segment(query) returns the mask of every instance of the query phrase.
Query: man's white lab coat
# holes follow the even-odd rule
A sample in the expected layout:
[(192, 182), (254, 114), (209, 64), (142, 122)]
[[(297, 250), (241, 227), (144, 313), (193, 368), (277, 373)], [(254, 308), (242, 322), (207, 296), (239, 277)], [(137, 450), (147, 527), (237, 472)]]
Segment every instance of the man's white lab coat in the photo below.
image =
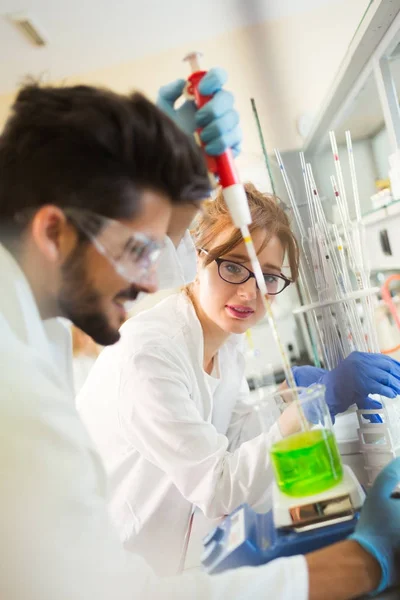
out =
[(123, 550), (109, 521), (106, 503), (107, 488), (103, 466), (75, 409), (71, 388), (72, 381), (68, 349), (69, 343), (62, 326), (56, 321), (42, 322), (30, 288), (21, 270), (6, 250), (0, 245), (1, 294), (0, 299), (0, 544), (0, 599), (5, 600), (163, 600), (211, 599), (305, 599), (307, 595), (307, 568), (303, 557), (283, 559), (268, 566), (255, 569), (245, 569), (213, 578), (200, 574), (162, 580), (155, 576), (144, 560)]
[(97, 360), (77, 399), (77, 407), (103, 459), (110, 482), (110, 508), (112, 519), (126, 548), (144, 557), (160, 575), (176, 574), (184, 560), (185, 544), (193, 507), (199, 507), (208, 518), (224, 517), (245, 501), (255, 506), (265, 500), (272, 478), (269, 457), (270, 444), (281, 438), (276, 424), (267, 434), (261, 434), (260, 416), (249, 403), (249, 391), (244, 374), (243, 336), (232, 335), (219, 350), (217, 357), (219, 377), (212, 377), (203, 370), (203, 332), (192, 303), (185, 293), (179, 292), (125, 323), (121, 330), (122, 338), (119, 344), (104, 350)]

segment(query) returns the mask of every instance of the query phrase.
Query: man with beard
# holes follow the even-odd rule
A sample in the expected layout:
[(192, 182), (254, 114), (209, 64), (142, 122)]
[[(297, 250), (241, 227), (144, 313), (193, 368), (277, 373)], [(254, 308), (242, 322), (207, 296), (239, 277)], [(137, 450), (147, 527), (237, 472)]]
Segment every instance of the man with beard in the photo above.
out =
[[(394, 462), (382, 475), (367, 504), (357, 538), (307, 556), (284, 559), (257, 569), (244, 569), (209, 579), (204, 573), (166, 580), (157, 579), (142, 559), (124, 553), (108, 520), (106, 480), (102, 464), (75, 410), (72, 392), (68, 337), (57, 317), (66, 317), (101, 344), (112, 344), (119, 339), (118, 329), (125, 316), (123, 302), (135, 299), (139, 291), (153, 292), (156, 288), (155, 266), (167, 231), (178, 241), (202, 199), (208, 195), (208, 179), (201, 153), (177, 126), (141, 95), (124, 97), (86, 86), (59, 89), (28, 86), (19, 93), (0, 141), (0, 268), (2, 288), (0, 299), (0, 530), (1, 534), (0, 597), (5, 600), (150, 600), (195, 598), (224, 599), (247, 598), (345, 599), (385, 586), (395, 580), (394, 553), (399, 544), (400, 512), (389, 496), (400, 473), (399, 462)], [(241, 141), (232, 104), (211, 103), (197, 113), (205, 130), (211, 124), (211, 139), (205, 140), (210, 153), (214, 142), (218, 152)], [(202, 94), (218, 93), (213, 78), (204, 81)], [(386, 512), (387, 526), (376, 515)]]

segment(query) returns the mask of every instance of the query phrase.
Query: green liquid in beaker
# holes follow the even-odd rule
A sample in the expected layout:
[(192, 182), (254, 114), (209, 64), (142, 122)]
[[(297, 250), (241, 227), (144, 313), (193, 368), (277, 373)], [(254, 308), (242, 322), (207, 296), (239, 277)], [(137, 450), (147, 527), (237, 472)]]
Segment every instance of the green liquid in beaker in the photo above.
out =
[(333, 486), (341, 480), (343, 475), (343, 470), (340, 456), (333, 433), (326, 429), (317, 429), (292, 435), (274, 444), (271, 449), (271, 453), (277, 484), (281, 491), (292, 496), (306, 496), (321, 492)]

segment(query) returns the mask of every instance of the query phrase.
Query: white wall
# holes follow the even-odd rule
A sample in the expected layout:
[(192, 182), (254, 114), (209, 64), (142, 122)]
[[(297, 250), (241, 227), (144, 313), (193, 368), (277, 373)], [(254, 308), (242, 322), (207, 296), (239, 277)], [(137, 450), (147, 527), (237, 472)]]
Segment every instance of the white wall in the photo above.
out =
[[(367, 0), (343, 0), (338, 2), (326, 3), (310, 11), (232, 31), (203, 42), (198, 49), (203, 51), (205, 68), (215, 65), (225, 66), (229, 74), (229, 88), (234, 92), (244, 131), (243, 155), (248, 158), (262, 154), (249, 98), (255, 98), (267, 146), (270, 150), (276, 147), (285, 150), (301, 147), (303, 141), (297, 130), (296, 122), (299, 116), (305, 112), (316, 113), (329, 90), (352, 37), (368, 4)], [(177, 47), (168, 51), (131, 62), (65, 79), (63, 83), (84, 83), (108, 86), (118, 92), (125, 93), (135, 88), (145, 91), (150, 97), (155, 97), (160, 86), (178, 77), (186, 77), (188, 67), (182, 63), (182, 57), (194, 48), (190, 44), (180, 45), (177, 39)], [(8, 113), (14, 94), (0, 97), (0, 131)], [(244, 10), (257, 10), (257, 3), (240, 2)], [(21, 63), (21, 79), (27, 74)]]
[(263, 155), (240, 155), (236, 161), (242, 182), (251, 182), (262, 192), (272, 193), (272, 187), (266, 164)]

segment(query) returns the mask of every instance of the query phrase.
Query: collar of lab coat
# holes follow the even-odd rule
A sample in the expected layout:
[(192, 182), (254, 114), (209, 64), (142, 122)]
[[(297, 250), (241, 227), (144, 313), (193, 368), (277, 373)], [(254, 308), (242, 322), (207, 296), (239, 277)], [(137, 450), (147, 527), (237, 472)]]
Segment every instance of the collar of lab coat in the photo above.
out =
[(58, 319), (42, 320), (30, 286), (22, 270), (16, 261), (1, 243), (0, 245), (0, 270), (5, 293), (0, 294), (0, 314), (3, 321), (2, 327), (8, 327), (12, 333), (19, 341), (35, 350), (40, 356), (58, 370), (70, 387), (70, 391), (73, 391), (72, 380), (72, 365), (70, 333), (64, 324)]
[(165, 246), (161, 254), (158, 265), (158, 270), (157, 274), (158, 278), (159, 289), (172, 289), (184, 285), (193, 281), (196, 275), (197, 266), (196, 261), (196, 250), (190, 233), (187, 230), (176, 249), (171, 239), (167, 237), (165, 242)]
[[(183, 313), (185, 325), (185, 336), (191, 340), (192, 344), (197, 350), (197, 358), (202, 366), (204, 362), (204, 337), (202, 327), (192, 302), (186, 293), (180, 292), (177, 296), (177, 307), (178, 317)], [(241, 351), (243, 351), (245, 340), (244, 334), (231, 334), (222, 347), (234, 347)]]

